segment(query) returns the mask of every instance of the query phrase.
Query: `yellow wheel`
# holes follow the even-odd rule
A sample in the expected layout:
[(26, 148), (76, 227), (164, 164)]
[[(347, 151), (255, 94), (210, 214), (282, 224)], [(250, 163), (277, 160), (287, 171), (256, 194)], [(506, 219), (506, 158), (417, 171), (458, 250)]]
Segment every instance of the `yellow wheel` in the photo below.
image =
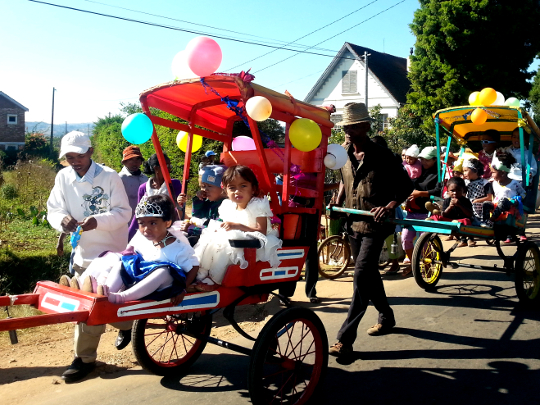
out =
[(437, 284), (441, 276), (443, 268), (442, 258), (443, 250), (442, 243), (438, 235), (431, 233), (423, 233), (418, 239), (415, 245), (412, 257), (412, 268), (414, 277), (418, 285), (425, 290), (432, 288)]
[(534, 242), (527, 242), (518, 247), (515, 265), (515, 284), (517, 295), (521, 303), (530, 306), (537, 306), (540, 302), (540, 251)]
[(322, 277), (329, 279), (334, 279), (340, 276), (345, 271), (349, 264), (351, 254), (349, 242), (346, 237), (343, 237), (338, 235), (334, 235), (322, 242), (318, 249), (319, 273)]

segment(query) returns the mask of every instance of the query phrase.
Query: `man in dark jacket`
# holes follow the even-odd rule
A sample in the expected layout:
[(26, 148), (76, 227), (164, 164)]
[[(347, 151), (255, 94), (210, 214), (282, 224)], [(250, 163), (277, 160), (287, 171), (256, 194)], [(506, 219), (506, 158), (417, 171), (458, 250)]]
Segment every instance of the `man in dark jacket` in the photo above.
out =
[(341, 206), (345, 201), (345, 207), (354, 209), (371, 211), (375, 216), (349, 215), (347, 221), (347, 231), (355, 264), (354, 289), (352, 300), (347, 317), (337, 335), (338, 342), (330, 347), (330, 355), (345, 356), (352, 354), (354, 342), (357, 336), (357, 329), (370, 301), (379, 312), (378, 323), (367, 330), (368, 335), (379, 335), (387, 333), (395, 326), (394, 314), (389, 305), (378, 269), (378, 261), (385, 239), (394, 231), (395, 225), (383, 222), (385, 218), (394, 216), (395, 208), (409, 196), (413, 189), (412, 183), (403, 167), (395, 158), (391, 151), (376, 144), (369, 139), (368, 134), (372, 120), (364, 103), (349, 103), (344, 108), (343, 121), (338, 124), (342, 126), (346, 136), (345, 147), (348, 153), (349, 160), (341, 170), (342, 180), (336, 205)]

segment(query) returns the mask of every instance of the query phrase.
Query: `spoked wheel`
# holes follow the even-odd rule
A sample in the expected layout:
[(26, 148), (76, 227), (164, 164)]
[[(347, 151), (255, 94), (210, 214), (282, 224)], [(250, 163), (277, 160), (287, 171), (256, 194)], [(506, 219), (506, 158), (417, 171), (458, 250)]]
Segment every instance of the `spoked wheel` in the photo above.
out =
[(334, 279), (340, 276), (345, 271), (349, 264), (351, 253), (349, 244), (347, 239), (339, 235), (335, 235), (322, 242), (318, 249), (319, 265), (319, 274), (323, 277), (329, 279)]
[(272, 318), (263, 328), (254, 346), (249, 369), (248, 383), (249, 391), (253, 404), (258, 405), (265, 404), (305, 404), (315, 395), (324, 376), (328, 365), (328, 342), (325, 328), (316, 314), (307, 308), (295, 307), (282, 310)]
[(155, 374), (164, 376), (184, 372), (196, 361), (206, 346), (207, 341), (189, 336), (186, 332), (194, 333), (205, 336), (209, 335), (212, 323), (212, 315), (198, 316), (191, 313), (179, 315), (171, 315), (160, 318), (135, 320), (132, 333), (133, 343), (133, 350), (139, 364), (146, 370)]
[(438, 283), (443, 269), (442, 258), (442, 254), (443, 250), (442, 243), (438, 235), (431, 233), (423, 233), (418, 239), (415, 245), (412, 257), (412, 268), (416, 283), (422, 288), (426, 290), (432, 288)]
[(516, 255), (515, 268), (515, 286), (518, 297), (521, 303), (528, 306), (537, 306), (540, 302), (540, 251), (534, 242), (526, 242), (519, 247)]

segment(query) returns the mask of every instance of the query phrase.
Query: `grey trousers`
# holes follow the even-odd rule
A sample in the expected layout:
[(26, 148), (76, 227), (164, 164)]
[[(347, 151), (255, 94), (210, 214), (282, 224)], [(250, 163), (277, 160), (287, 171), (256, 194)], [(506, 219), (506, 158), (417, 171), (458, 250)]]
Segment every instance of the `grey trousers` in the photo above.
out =
[[(97, 325), (91, 326), (81, 322), (75, 326), (74, 337), (74, 354), (75, 358), (81, 358), (84, 363), (91, 363), (96, 361), (97, 355), (97, 350), (101, 336), (105, 331), (105, 325)], [(112, 326), (121, 330), (128, 330), (132, 328), (133, 321), (122, 321), (124, 322), (111, 323)], [(73, 267), (78, 276), (79, 276), (87, 269), (77, 265), (75, 263)]]

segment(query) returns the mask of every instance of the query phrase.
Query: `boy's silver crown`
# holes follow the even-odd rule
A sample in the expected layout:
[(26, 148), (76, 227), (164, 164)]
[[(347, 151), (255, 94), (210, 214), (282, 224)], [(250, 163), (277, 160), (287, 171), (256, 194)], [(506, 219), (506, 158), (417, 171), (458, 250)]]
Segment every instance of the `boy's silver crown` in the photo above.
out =
[(136, 207), (135, 214), (136, 218), (147, 217), (163, 217), (163, 212), (160, 206), (153, 202), (149, 203), (146, 197), (143, 197)]

